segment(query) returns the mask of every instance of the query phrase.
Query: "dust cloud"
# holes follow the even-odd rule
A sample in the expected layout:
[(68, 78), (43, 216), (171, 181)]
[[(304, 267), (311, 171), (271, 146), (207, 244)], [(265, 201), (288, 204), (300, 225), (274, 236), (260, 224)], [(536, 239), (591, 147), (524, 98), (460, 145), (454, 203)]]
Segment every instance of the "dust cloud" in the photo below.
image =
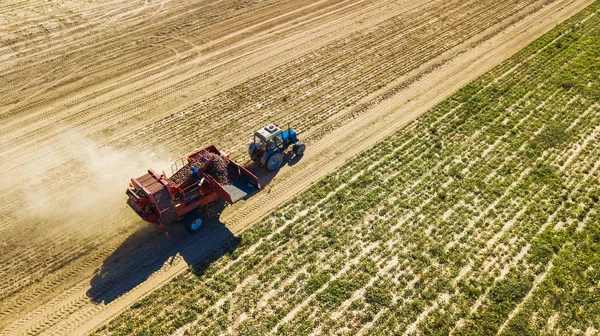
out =
[(115, 230), (125, 222), (140, 219), (125, 203), (126, 197), (124, 193), (131, 178), (141, 176), (149, 169), (170, 173), (171, 162), (164, 160), (165, 156), (158, 153), (126, 151), (99, 145), (93, 141), (75, 132), (67, 132), (52, 140), (27, 149), (34, 152), (28, 156), (35, 158), (16, 169), (2, 183), (10, 182), (10, 187), (15, 193), (17, 200), (11, 208), (13, 218), (20, 222), (34, 222), (37, 230), (51, 230), (58, 227), (64, 229), (67, 225), (82, 233), (100, 230)]

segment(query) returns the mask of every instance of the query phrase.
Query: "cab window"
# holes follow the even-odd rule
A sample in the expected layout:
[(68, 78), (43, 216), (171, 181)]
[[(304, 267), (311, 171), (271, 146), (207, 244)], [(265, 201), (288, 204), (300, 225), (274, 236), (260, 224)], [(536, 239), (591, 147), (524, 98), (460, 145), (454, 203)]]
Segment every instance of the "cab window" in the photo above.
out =
[(283, 140), (278, 136), (277, 136), (273, 138), (274, 141), (276, 146), (281, 147), (283, 144)]
[(272, 139), (268, 140), (267, 139), (266, 147), (268, 150), (274, 147), (275, 145), (275, 144)]
[(254, 138), (254, 142), (257, 147), (260, 148), (265, 147), (265, 143), (259, 138), (255, 136)]

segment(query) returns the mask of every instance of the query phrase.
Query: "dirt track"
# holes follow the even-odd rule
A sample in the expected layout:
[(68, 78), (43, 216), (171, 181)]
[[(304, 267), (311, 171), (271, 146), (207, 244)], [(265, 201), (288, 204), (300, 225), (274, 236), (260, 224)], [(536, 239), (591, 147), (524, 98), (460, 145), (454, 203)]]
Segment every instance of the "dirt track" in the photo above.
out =
[[(3, 4), (2, 26), (7, 27), (0, 41), (0, 73), (4, 84), (0, 89), (0, 171), (22, 187), (14, 188), (4, 181), (1, 210), (0, 327), (7, 334), (71, 334), (91, 330), (225, 242), (266, 213), (354, 155), (427, 110), (442, 99), (593, 1), (580, 1), (317, 1), (279, 1), (269, 5), (254, 1), (139, 2), (137, 7), (130, 2), (89, 3), (87, 9), (76, 3), (48, 3), (44, 9), (26, 1)], [(228, 227), (211, 222), (199, 236), (187, 236), (178, 228), (172, 228), (170, 240), (139, 221), (119, 200), (129, 175), (142, 173), (147, 164), (162, 164), (151, 158), (173, 159), (204, 144), (215, 143), (243, 162), (246, 141), (254, 128), (270, 120), (293, 123), (310, 146), (303, 160), (283, 168), (264, 192), (243, 203), (227, 208), (220, 218)], [(43, 198), (44, 214), (22, 204), (31, 201)], [(96, 202), (82, 202), (90, 193), (99, 196)], [(119, 170), (118, 176), (103, 176), (112, 170)], [(100, 188), (112, 189), (105, 196)]]

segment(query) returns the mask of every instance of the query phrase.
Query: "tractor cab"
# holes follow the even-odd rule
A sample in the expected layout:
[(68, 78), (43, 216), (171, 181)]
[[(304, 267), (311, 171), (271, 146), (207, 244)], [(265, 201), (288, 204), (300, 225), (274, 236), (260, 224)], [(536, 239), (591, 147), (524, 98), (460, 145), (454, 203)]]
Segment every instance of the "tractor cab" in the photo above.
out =
[(272, 124), (267, 126), (256, 131), (254, 135), (254, 143), (257, 147), (261, 148), (265, 148), (266, 150), (270, 150), (274, 147), (283, 147), (282, 131), (280, 128)]
[(253, 162), (257, 162), (266, 167), (270, 172), (278, 169), (283, 161), (282, 152), (286, 150), (293, 143), (293, 152), (297, 155), (302, 155), (305, 148), (305, 144), (298, 141), (296, 132), (289, 128), (284, 131), (274, 124), (270, 124), (254, 132), (254, 139), (249, 148), (249, 154)]

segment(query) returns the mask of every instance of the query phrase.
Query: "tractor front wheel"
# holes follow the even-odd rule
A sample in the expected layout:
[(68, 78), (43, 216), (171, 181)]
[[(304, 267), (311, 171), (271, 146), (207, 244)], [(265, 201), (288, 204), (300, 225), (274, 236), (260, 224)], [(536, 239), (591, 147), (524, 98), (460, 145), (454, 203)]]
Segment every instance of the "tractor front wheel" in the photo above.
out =
[(184, 220), (184, 225), (187, 231), (191, 233), (197, 232), (202, 226), (203, 222), (200, 215), (197, 211), (194, 211), (187, 215)]
[(302, 156), (305, 150), (306, 145), (302, 142), (296, 142), (293, 147), (293, 151), (296, 156)]
[(272, 171), (279, 169), (283, 161), (283, 156), (279, 153), (273, 153), (268, 159), (266, 165), (267, 170)]

